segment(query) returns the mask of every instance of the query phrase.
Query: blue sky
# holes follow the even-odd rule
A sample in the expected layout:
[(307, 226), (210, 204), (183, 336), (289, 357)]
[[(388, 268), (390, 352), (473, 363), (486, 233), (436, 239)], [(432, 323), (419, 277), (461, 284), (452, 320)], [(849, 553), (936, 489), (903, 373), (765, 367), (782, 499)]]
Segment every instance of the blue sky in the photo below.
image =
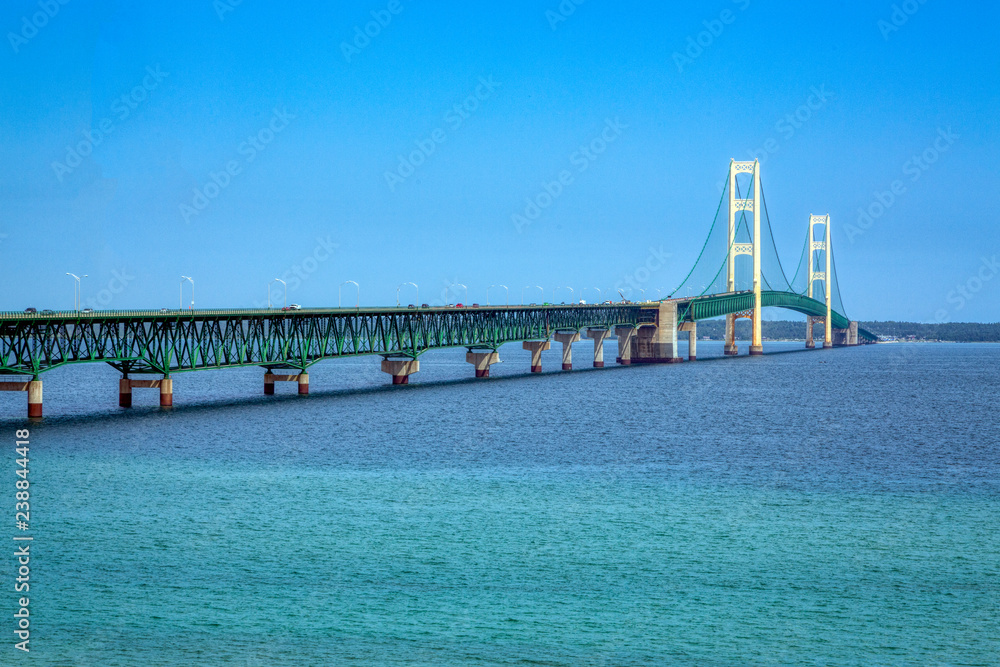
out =
[[(776, 243), (786, 264), (797, 262), (810, 213), (831, 213), (841, 288), (849, 316), (860, 319), (1000, 321), (1000, 235), (988, 200), (1000, 185), (997, 166), (1000, 58), (995, 48), (999, 6), (985, 3), (774, 3), (723, 0), (676, 8), (647, 3), (558, 0), (485, 4), (407, 0), (348, 3), (180, 2), (161, 7), (122, 1), (8, 1), (0, 12), (0, 150), (0, 244), (5, 260), (2, 309), (71, 308), (73, 287), (65, 272), (85, 273), (83, 301), (108, 309), (175, 306), (181, 274), (194, 277), (196, 307), (249, 307), (265, 300), (268, 280), (285, 276), (292, 301), (311, 306), (335, 305), (340, 282), (356, 280), (366, 304), (392, 304), (399, 283), (416, 282), (421, 302), (485, 301), (487, 285), (506, 284), (516, 302), (523, 286), (570, 287), (587, 297), (630, 280), (651, 294), (680, 284), (707, 236), (729, 160), (759, 156)], [(517, 223), (531, 200), (545, 204), (529, 224)], [(403, 302), (418, 298), (404, 287)]]

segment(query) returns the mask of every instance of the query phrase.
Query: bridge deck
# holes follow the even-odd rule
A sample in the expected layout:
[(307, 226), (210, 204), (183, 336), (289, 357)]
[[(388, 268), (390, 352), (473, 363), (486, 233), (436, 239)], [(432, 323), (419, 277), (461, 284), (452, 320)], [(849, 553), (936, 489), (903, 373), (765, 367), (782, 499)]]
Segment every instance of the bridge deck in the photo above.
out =
[[(280, 309), (153, 310), (80, 312), (0, 313), (0, 373), (34, 375), (65, 364), (105, 362), (126, 373), (172, 373), (204, 369), (246, 366), (305, 369), (321, 360), (347, 356), (372, 355), (416, 357), (428, 350), (449, 347), (497, 347), (508, 342), (549, 339), (555, 331), (653, 324), (658, 302), (604, 304), (556, 304), (503, 306)], [(745, 311), (753, 307), (752, 291), (670, 300), (678, 306), (679, 321), (695, 321)], [(801, 295), (781, 292), (763, 292), (761, 305), (786, 308), (810, 315), (825, 315), (825, 304)], [(850, 325), (847, 317), (834, 312), (833, 327), (842, 329)], [(861, 337), (874, 342), (875, 336), (862, 330)]]

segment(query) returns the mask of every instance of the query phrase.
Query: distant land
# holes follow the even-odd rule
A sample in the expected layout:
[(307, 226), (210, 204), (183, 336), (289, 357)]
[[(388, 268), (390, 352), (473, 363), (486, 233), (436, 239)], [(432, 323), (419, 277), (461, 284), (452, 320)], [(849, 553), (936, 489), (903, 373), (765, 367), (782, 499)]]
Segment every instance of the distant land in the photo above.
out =
[[(934, 324), (890, 321), (888, 322), (860, 322), (862, 327), (880, 336), (893, 337), (901, 341), (928, 342), (1000, 342), (1000, 323), (948, 323)], [(764, 320), (762, 324), (762, 333), (765, 340), (805, 340), (805, 321), (772, 321)], [(712, 340), (723, 340), (725, 332), (725, 319), (720, 319), (698, 321), (698, 338), (707, 337)], [(749, 340), (751, 336), (749, 320), (739, 320), (737, 324), (737, 339), (742, 340)], [(822, 338), (821, 331), (818, 338)]]

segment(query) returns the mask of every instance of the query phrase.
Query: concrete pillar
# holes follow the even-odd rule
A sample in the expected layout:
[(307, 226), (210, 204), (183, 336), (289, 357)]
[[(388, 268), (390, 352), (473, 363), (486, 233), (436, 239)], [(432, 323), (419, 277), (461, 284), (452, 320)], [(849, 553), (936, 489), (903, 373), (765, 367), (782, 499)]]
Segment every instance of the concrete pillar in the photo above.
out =
[(688, 333), (688, 344), (689, 352), (688, 361), (696, 361), (697, 357), (697, 352), (696, 348), (697, 344), (697, 322), (686, 322), (681, 325), (680, 330)]
[(624, 365), (631, 365), (631, 352), (632, 344), (636, 331), (635, 327), (629, 326), (616, 326), (615, 333), (618, 338), (618, 354), (617, 363)]
[(581, 340), (579, 332), (574, 331), (572, 332), (556, 332), (554, 336), (555, 340), (563, 344), (562, 366), (562, 370), (567, 371), (572, 369), (572, 344)]
[(539, 373), (542, 371), (541, 356), (541, 352), (549, 350), (551, 346), (550, 341), (547, 340), (543, 341), (525, 341), (521, 344), (523, 349), (531, 351), (532, 355), (531, 364), (531, 373)]
[(132, 407), (132, 389), (130, 380), (127, 378), (122, 378), (119, 383), (120, 387), (119, 392), (119, 405), (123, 408), (128, 408)]
[(596, 368), (604, 368), (603, 344), (606, 337), (610, 335), (610, 331), (605, 329), (588, 329), (586, 336), (594, 340), (594, 359), (593, 366)]
[(676, 363), (684, 360), (677, 355), (677, 309), (676, 302), (662, 302), (653, 307), (655, 318), (652, 325), (644, 325), (639, 327), (634, 345), (632, 362), (637, 363)]
[(419, 360), (411, 358), (383, 358), (381, 365), (381, 370), (386, 373), (392, 375), (392, 384), (397, 385), (403, 385), (408, 384), (408, 379), (410, 375), (419, 371)]
[(849, 327), (848, 332), (848, 336), (847, 345), (851, 346), (855, 346), (859, 345), (859, 325), (857, 321), (851, 321)]
[(725, 341), (724, 354), (727, 356), (738, 356), (738, 348), (735, 341), (735, 336), (736, 318), (735, 314), (728, 314), (726, 317), (726, 322)]
[(172, 407), (173, 402), (172, 379), (165, 377), (159, 382), (160, 396), (160, 407)]
[(42, 382), (36, 378), (28, 382), (27, 390), (28, 398), (28, 418), (41, 418), (43, 415), (43, 387)]
[(42, 417), (42, 382), (36, 378), (30, 381), (0, 381), (0, 391), (9, 391), (26, 392), (28, 400), (28, 418), (38, 418)]
[(494, 350), (482, 351), (467, 350), (466, 361), (474, 366), (475, 370), (475, 377), (480, 378), (484, 378), (489, 377), (489, 367), (494, 364), (500, 361), (498, 352)]
[(814, 321), (813, 316), (807, 316), (806, 325), (806, 340), (805, 347), (808, 349), (815, 349), (814, 332)]
[(295, 374), (279, 374), (265, 373), (264, 380), (264, 391), (265, 395), (273, 395), (275, 392), (275, 382), (297, 382), (298, 386), (298, 393), (306, 396), (309, 392), (309, 379), (307, 373), (303, 372)]

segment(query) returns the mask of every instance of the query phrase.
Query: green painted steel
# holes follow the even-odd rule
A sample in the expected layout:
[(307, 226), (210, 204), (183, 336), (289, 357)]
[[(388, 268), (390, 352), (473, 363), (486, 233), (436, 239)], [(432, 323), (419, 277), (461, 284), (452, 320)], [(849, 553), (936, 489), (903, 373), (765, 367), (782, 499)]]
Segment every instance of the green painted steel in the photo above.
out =
[[(751, 310), (754, 306), (754, 295), (752, 291), (741, 292), (701, 297), (678, 301), (678, 312), (684, 321), (697, 321)], [(762, 307), (777, 307), (791, 310), (808, 315), (826, 317), (826, 303), (796, 293), (776, 291), (763, 291), (761, 295)], [(847, 329), (850, 325), (850, 319), (833, 310), (832, 317), (832, 326), (836, 329)], [(859, 337), (869, 342), (877, 342), (877, 336), (859, 327)]]
[(642, 307), (634, 304), (460, 308), (308, 309), (293, 311), (257, 310), (129, 311), (0, 314), (0, 373), (35, 375), (66, 364), (104, 362), (126, 373), (170, 373), (244, 366), (305, 369), (324, 359), (361, 355), (406, 356), (415, 357), (432, 348), (461, 347), (495, 348), (507, 342), (549, 338), (555, 330), (640, 324), (643, 320)]

